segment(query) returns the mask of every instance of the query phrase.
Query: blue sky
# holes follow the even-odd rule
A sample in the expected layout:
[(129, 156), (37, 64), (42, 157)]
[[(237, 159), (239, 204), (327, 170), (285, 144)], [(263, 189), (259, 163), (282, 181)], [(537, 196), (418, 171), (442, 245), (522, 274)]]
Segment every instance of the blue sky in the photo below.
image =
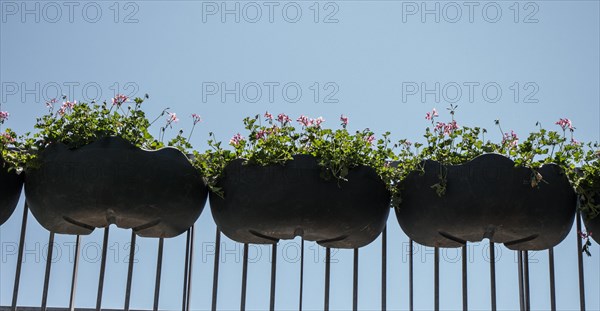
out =
[[(406, 138), (417, 142), (427, 125), (423, 114), (434, 107), (441, 111), (451, 102), (458, 104), (458, 124), (484, 126), (498, 139), (493, 121), (500, 118), (505, 131), (511, 129), (523, 137), (539, 123), (553, 130), (559, 117), (573, 120), (577, 140), (600, 141), (599, 64), (600, 8), (598, 1), (479, 2), (341, 1), (238, 2), (234, 1), (87, 1), (0, 1), (0, 104), (12, 114), (6, 125), (21, 133), (33, 130), (34, 119), (45, 112), (44, 101), (64, 93), (77, 100), (108, 99), (118, 92), (139, 96), (150, 93), (150, 100), (144, 103), (148, 116), (156, 116), (167, 106), (181, 117), (177, 127), (191, 128), (191, 112), (202, 115), (204, 122), (196, 129), (192, 142), (199, 151), (205, 149), (209, 131), (224, 141), (242, 129), (242, 118), (266, 112), (324, 116), (330, 126), (337, 126), (340, 113), (349, 116), (351, 129), (370, 128), (379, 134), (391, 130), (394, 139)], [(214, 233), (215, 227), (207, 205), (197, 224), (192, 309), (201, 310), (210, 308)], [(407, 241), (392, 213), (388, 223), (388, 309), (408, 308), (408, 269), (405, 245)], [(30, 218), (27, 234), (27, 254), (22, 277), (19, 305), (38, 305), (41, 298), (47, 232)], [(109, 259), (103, 307), (119, 308), (123, 304), (127, 265), (124, 261), (130, 231), (111, 228)], [(557, 269), (557, 303), (559, 309), (577, 309), (578, 299), (575, 230), (555, 249)], [(160, 305), (165, 309), (180, 308), (185, 235), (166, 241)], [(158, 240), (139, 239), (131, 307), (151, 309)], [(297, 241), (282, 242), (278, 248), (277, 309), (296, 309), (299, 267), (294, 254), (298, 247)], [(380, 304), (380, 239), (360, 251), (359, 309), (377, 309)], [(228, 254), (220, 267), (219, 309), (238, 309), (241, 273), (241, 246), (223, 237)], [(96, 253), (102, 241), (102, 230), (83, 238), (86, 252), (80, 271), (76, 306), (94, 307), (99, 264)], [(10, 304), (16, 259), (9, 249), (18, 239), (23, 199), (13, 217), (0, 228), (2, 247), (0, 305)], [(489, 305), (489, 271), (484, 242), (472, 245), (469, 269), (469, 301), (471, 309), (486, 309)], [(251, 247), (255, 259), (249, 268), (248, 309), (268, 308), (270, 264), (269, 247)], [(313, 243), (306, 243), (305, 309), (323, 308), (324, 250)], [(498, 308), (518, 309), (517, 267), (514, 254), (502, 246), (497, 251)], [(352, 308), (352, 251), (335, 252), (332, 268), (331, 309)], [(72, 262), (68, 257), (72, 236), (56, 236), (62, 255), (54, 264), (51, 277), (49, 306), (67, 306)], [(460, 261), (456, 261), (457, 250), (442, 250), (441, 281), (441, 308), (460, 309)], [(431, 248), (418, 248), (415, 270), (416, 309), (433, 308), (433, 254)], [(549, 308), (547, 252), (537, 252), (531, 259), (531, 308)], [(600, 247), (594, 243), (592, 258), (584, 258), (588, 309), (600, 309), (600, 264)]]

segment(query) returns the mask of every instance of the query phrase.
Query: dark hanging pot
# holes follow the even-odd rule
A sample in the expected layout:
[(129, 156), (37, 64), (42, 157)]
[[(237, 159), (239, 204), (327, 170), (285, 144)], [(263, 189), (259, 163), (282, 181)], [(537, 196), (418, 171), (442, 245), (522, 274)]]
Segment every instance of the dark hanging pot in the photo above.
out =
[(316, 241), (322, 246), (336, 248), (356, 248), (364, 246), (375, 240), (385, 227), (390, 208), (390, 195), (384, 183), (371, 167), (361, 166), (351, 169), (347, 176), (347, 181), (325, 180), (320, 177), (321, 171), (316, 158), (306, 155), (296, 155), (292, 161), (288, 161), (285, 165), (270, 165), (266, 166), (244, 165), (241, 159), (233, 161), (227, 165), (217, 186), (224, 190), (224, 198), (210, 193), (211, 210), (217, 226), (228, 237), (240, 243), (273, 244), (280, 239), (292, 239), (296, 236), (303, 236), (305, 240)]
[[(420, 244), (434, 247), (460, 247), (467, 241), (474, 242), (487, 238), (496, 243), (504, 243), (510, 250), (544, 250), (559, 244), (569, 233), (573, 223), (576, 209), (576, 195), (564, 173), (555, 165), (545, 165), (538, 170), (544, 179), (535, 187), (531, 186), (532, 171), (527, 168), (515, 167), (513, 161), (499, 154), (484, 154), (465, 164), (442, 166), (437, 162), (428, 160), (424, 162), (424, 174), (414, 171), (400, 184), (402, 202), (396, 209), (396, 214), (401, 227), (411, 239)], [(446, 172), (447, 178), (446, 192), (441, 198), (431, 186), (440, 182), (439, 176), (441, 170)]]
[(32, 213), (41, 225), (51, 232), (70, 234), (90, 234), (94, 229), (114, 224), (121, 228), (131, 228), (141, 237), (174, 237), (186, 231), (198, 218), (206, 202), (208, 191), (202, 178), (183, 153), (176, 149), (167, 147), (156, 151), (146, 151), (134, 146), (124, 139), (116, 137), (107, 137), (75, 150), (69, 149), (62, 143), (52, 144), (40, 154), (41, 166), (37, 169), (28, 171), (25, 186), (26, 198)]
[(5, 163), (1, 158), (0, 160), (0, 225), (1, 225), (8, 220), (14, 211), (18, 203), (22, 189), (23, 183), (23, 174), (17, 174), (15, 171), (9, 172)]
[(584, 216), (584, 222), (586, 229), (588, 233), (592, 232), (592, 239), (594, 239), (599, 245), (600, 243), (600, 216), (597, 216), (591, 219), (586, 219)]
[[(594, 218), (590, 218), (590, 216), (585, 213), (582, 213), (583, 219), (587, 233), (592, 233), (592, 239), (594, 239), (599, 245), (600, 243), (600, 215), (596, 215)], [(600, 193), (596, 193), (593, 198), (594, 202), (600, 202)]]

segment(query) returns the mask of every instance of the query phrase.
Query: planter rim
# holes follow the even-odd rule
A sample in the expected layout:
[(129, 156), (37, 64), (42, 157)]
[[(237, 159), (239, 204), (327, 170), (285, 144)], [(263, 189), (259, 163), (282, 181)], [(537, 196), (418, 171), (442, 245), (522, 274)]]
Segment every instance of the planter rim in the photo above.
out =
[[(294, 161), (301, 160), (314, 160), (317, 167), (321, 167), (316, 162), (319, 158), (315, 156), (307, 154), (294, 154), (292, 160), (287, 160), (282, 164), (278, 164), (274, 163), (265, 165), (259, 165), (243, 163), (249, 159), (243, 158), (237, 158), (228, 162), (225, 166), (224, 170), (218, 178), (219, 179), (223, 179), (223, 174), (227, 168), (237, 163), (241, 164), (243, 166), (249, 166), (261, 168), (274, 167), (285, 167), (287, 163)], [(378, 178), (380, 182), (385, 183), (381, 177), (373, 167), (366, 165), (358, 165), (350, 169), (352, 170), (359, 169), (364, 169), (371, 170)]]
[(67, 145), (60, 141), (56, 142), (50, 142), (44, 151), (40, 153), (38, 151), (38, 155), (40, 155), (51, 146), (56, 146), (57, 148), (66, 149), (71, 151), (75, 151), (91, 146), (103, 143), (104, 142), (111, 142), (115, 143), (124, 147), (134, 148), (142, 151), (150, 153), (161, 152), (176, 152), (184, 156), (191, 165), (192, 156), (184, 153), (178, 149), (174, 147), (170, 146), (165, 146), (158, 149), (154, 150), (149, 149), (135, 146), (134, 144), (127, 140), (119, 136), (105, 136), (97, 139), (89, 143), (78, 148), (68, 148)]
[[(242, 162), (243, 165), (246, 165), (258, 167), (281, 166), (285, 166), (286, 163), (297, 160), (306, 159), (313, 159), (317, 160), (320, 158), (309, 154), (296, 154), (292, 155), (293, 159), (285, 161), (284, 164), (270, 163), (272, 164), (262, 165), (249, 164), (249, 163), (243, 164), (250, 159), (244, 158), (236, 158), (228, 162), (226, 166), (228, 166), (236, 162)], [(363, 164), (353, 167), (352, 169), (363, 167), (367, 168), (374, 169), (373, 167), (366, 165), (361, 165)]]
[[(495, 158), (499, 161), (504, 161), (508, 163), (510, 162), (515, 167), (515, 162), (508, 157), (499, 153), (493, 152), (491, 153), (485, 153), (477, 156), (465, 162), (458, 164), (443, 164), (438, 161), (429, 159), (423, 159), (420, 163), (430, 162), (440, 164), (444, 166), (451, 167), (458, 167), (468, 165), (472, 162), (478, 161), (482, 158)], [(540, 169), (544, 167), (560, 167), (555, 163), (548, 163), (541, 166), (540, 165)], [(391, 161), (390, 163), (394, 166), (396, 166), (402, 161)], [(524, 168), (530, 168), (525, 166), (518, 166)]]

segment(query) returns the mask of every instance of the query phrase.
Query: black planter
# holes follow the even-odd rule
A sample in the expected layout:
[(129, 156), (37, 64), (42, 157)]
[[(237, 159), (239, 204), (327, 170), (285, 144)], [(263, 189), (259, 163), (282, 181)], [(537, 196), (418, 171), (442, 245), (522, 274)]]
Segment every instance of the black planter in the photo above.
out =
[(430, 187), (439, 182), (440, 163), (432, 161), (425, 161), (425, 173), (412, 172), (401, 184), (402, 203), (396, 210), (397, 219), (405, 233), (416, 242), (427, 246), (448, 247), (460, 247), (466, 241), (475, 242), (487, 238), (496, 243), (503, 243), (511, 250), (540, 250), (552, 247), (561, 242), (569, 232), (573, 224), (576, 208), (576, 195), (567, 178), (556, 165), (546, 165), (538, 170), (544, 180), (535, 188), (531, 187), (531, 170), (523, 167), (514, 167), (513, 161), (501, 155), (495, 154), (488, 154), (477, 157), (464, 165), (446, 166), (447, 178), (446, 194), (441, 197)]
[[(584, 224), (585, 224), (586, 232), (590, 233), (591, 231), (592, 235), (592, 239), (594, 239), (599, 245), (600, 243), (600, 214), (595, 217), (591, 219), (589, 217), (586, 213), (582, 213)], [(594, 197), (593, 198), (594, 202), (600, 202), (600, 193), (595, 193)], [(593, 191), (592, 189), (592, 193), (594, 193)]]
[(102, 139), (75, 150), (69, 150), (64, 144), (55, 144), (48, 147), (41, 155), (42, 163), (40, 169), (28, 171), (25, 184), (26, 198), (32, 213), (41, 225), (51, 232), (70, 234), (89, 234), (97, 227), (106, 227), (110, 224), (115, 224), (121, 228), (131, 228), (141, 237), (174, 237), (188, 229), (198, 218), (206, 202), (208, 191), (204, 181), (185, 156), (178, 149), (166, 148), (156, 151), (147, 151), (137, 148), (121, 138), (112, 137)]
[(600, 216), (596, 216), (595, 218), (591, 219), (586, 219), (584, 216), (584, 222), (586, 229), (587, 233), (591, 232), (592, 234), (592, 239), (594, 239), (599, 245), (600, 243)]
[(14, 211), (19, 200), (23, 184), (23, 174), (16, 174), (14, 171), (9, 173), (5, 165), (4, 161), (0, 158), (0, 225), (1, 225), (8, 220)]
[(218, 185), (224, 190), (224, 199), (213, 193), (210, 194), (211, 211), (215, 221), (221, 231), (228, 237), (235, 241), (245, 243), (268, 244), (276, 243), (280, 239), (292, 239), (296, 236), (303, 236), (305, 240), (316, 241), (322, 246), (340, 248), (355, 248), (364, 246), (376, 239), (385, 226), (389, 211), (390, 195), (384, 183), (372, 168), (363, 166), (351, 169), (347, 177), (348, 181), (325, 180), (320, 177), (321, 169), (313, 156), (298, 155), (284, 165), (257, 166), (253, 165), (243, 165), (243, 160), (236, 160), (228, 164)]

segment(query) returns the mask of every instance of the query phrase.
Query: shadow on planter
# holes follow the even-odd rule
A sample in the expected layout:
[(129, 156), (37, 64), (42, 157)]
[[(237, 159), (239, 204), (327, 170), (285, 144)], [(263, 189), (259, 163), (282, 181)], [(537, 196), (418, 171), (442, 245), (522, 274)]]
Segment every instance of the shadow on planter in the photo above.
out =
[(320, 177), (321, 169), (313, 156), (298, 155), (284, 165), (273, 165), (265, 166), (243, 165), (243, 160), (235, 160), (228, 164), (218, 185), (224, 190), (224, 199), (213, 193), (210, 194), (211, 211), (215, 221), (221, 231), (232, 240), (243, 243), (270, 244), (275, 243), (280, 239), (292, 239), (296, 236), (303, 236), (305, 240), (314, 241), (325, 247), (344, 248), (355, 248), (365, 246), (377, 238), (385, 226), (389, 212), (390, 195), (384, 183), (372, 168), (361, 166), (350, 170), (346, 181), (324, 180)]
[(174, 237), (186, 231), (198, 218), (206, 202), (208, 191), (202, 178), (183, 153), (176, 149), (167, 147), (156, 151), (143, 150), (118, 137), (108, 137), (74, 150), (70, 150), (63, 144), (55, 144), (48, 147), (41, 155), (42, 164), (39, 169), (28, 171), (25, 184), (26, 198), (32, 213), (42, 226), (52, 232), (68, 234), (90, 234), (94, 229), (114, 224), (121, 228), (131, 228), (141, 237)]
[(5, 162), (0, 158), (0, 225), (1, 225), (8, 220), (14, 211), (19, 200), (23, 184), (23, 174), (17, 174), (14, 172), (9, 172), (5, 166)]
[(402, 191), (402, 202), (396, 210), (397, 218), (404, 232), (416, 242), (427, 246), (448, 247), (461, 247), (466, 241), (475, 242), (487, 238), (496, 243), (504, 243), (506, 247), (512, 250), (540, 250), (552, 247), (560, 243), (570, 231), (574, 220), (576, 208), (576, 195), (567, 178), (556, 165), (545, 165), (538, 170), (543, 177), (537, 188), (531, 187), (531, 169), (515, 166), (513, 161), (499, 154), (484, 154), (465, 164), (447, 166), (447, 186), (445, 195), (439, 197), (431, 186), (439, 182), (440, 164), (434, 161), (425, 161), (425, 173), (413, 172), (401, 183)]

